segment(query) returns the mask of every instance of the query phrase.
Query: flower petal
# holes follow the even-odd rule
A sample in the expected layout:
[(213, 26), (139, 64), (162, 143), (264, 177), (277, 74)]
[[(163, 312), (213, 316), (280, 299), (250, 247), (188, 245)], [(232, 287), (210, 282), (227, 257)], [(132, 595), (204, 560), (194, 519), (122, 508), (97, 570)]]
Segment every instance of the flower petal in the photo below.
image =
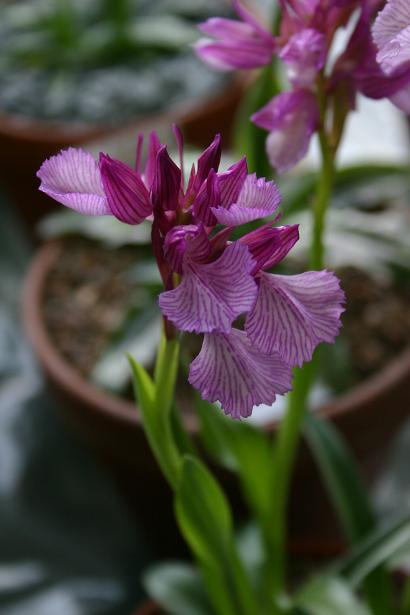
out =
[(301, 89), (282, 93), (272, 99), (268, 104), (250, 118), (258, 125), (270, 131), (266, 145), (268, 155), (271, 165), (281, 173), (291, 169), (306, 155), (311, 137), (317, 126), (319, 119), (319, 112), (314, 95), (308, 90)]
[(406, 0), (389, 0), (385, 5), (382, 11), (379, 12), (375, 21), (372, 31), (374, 41), (378, 48), (381, 49), (391, 41), (404, 29), (410, 25), (410, 3)]
[(155, 174), (152, 186), (152, 200), (155, 207), (164, 211), (175, 210), (178, 205), (178, 199), (181, 186), (181, 181), (182, 175), (181, 171), (169, 156), (166, 146), (161, 146), (157, 153)]
[(206, 226), (210, 227), (216, 225), (216, 219), (213, 213), (213, 208), (220, 204), (221, 197), (217, 175), (213, 169), (211, 169), (206, 180), (202, 185), (192, 205), (192, 210), (195, 218)]
[(240, 161), (229, 167), (227, 171), (218, 174), (218, 182), (220, 193), (221, 205), (226, 208), (228, 207), (238, 199), (241, 190), (248, 174), (248, 170), (246, 158), (244, 156)]
[(280, 53), (280, 57), (287, 66), (288, 75), (290, 82), (301, 87), (309, 87), (315, 80), (318, 73), (323, 67), (325, 63), (327, 50), (326, 43), (326, 38), (324, 34), (312, 28), (306, 28), (293, 35)]
[(157, 161), (157, 154), (161, 147), (161, 143), (157, 134), (155, 131), (152, 131), (149, 136), (149, 141), (147, 154), (147, 158), (145, 167), (145, 171), (143, 179), (148, 189), (151, 189), (153, 183), (156, 170)]
[(123, 222), (130, 224), (139, 224), (152, 214), (152, 205), (150, 200), (148, 191), (139, 174), (126, 164), (118, 160), (113, 159), (105, 154), (100, 154), (100, 168), (101, 176), (109, 207), (113, 215)]
[(206, 38), (199, 40), (194, 46), (195, 51), (201, 59), (213, 67), (223, 71), (238, 68), (256, 68), (267, 64), (271, 61), (273, 52), (275, 48), (275, 39), (238, 1), (234, 0), (234, 7), (242, 21), (220, 18), (211, 18), (199, 26), (203, 33), (217, 39), (213, 40)]
[(247, 245), (250, 252), (254, 259), (256, 264), (252, 273), (255, 274), (262, 269), (269, 269), (281, 262), (299, 239), (299, 232), (298, 225), (292, 225), (280, 227), (273, 227), (271, 223), (268, 223), (240, 238), (239, 241)]
[(203, 152), (198, 159), (198, 164), (197, 179), (199, 186), (206, 180), (211, 170), (217, 172), (218, 170), (221, 158), (221, 137), (218, 133), (211, 144)]
[(247, 176), (239, 194), (237, 201), (227, 208), (222, 207), (216, 208), (211, 208), (218, 222), (226, 226), (233, 226), (240, 225), (255, 220), (273, 215), (277, 209), (281, 201), (281, 196), (277, 185), (272, 181), (267, 181), (263, 178), (258, 179), (255, 173)]
[(291, 369), (276, 355), (267, 355), (254, 348), (244, 331), (233, 329), (229, 335), (219, 334), (205, 334), (202, 348), (199, 354), (192, 363), (190, 368), (189, 383), (199, 390), (203, 399), (213, 402), (219, 401), (225, 413), (230, 415), (234, 418), (248, 417), (252, 412), (253, 407), (262, 403), (271, 404), (276, 400), (276, 394), (283, 394), (291, 390)]
[(44, 162), (37, 173), (37, 177), (41, 180), (40, 190), (44, 192), (57, 201), (83, 214), (90, 215), (106, 215), (111, 213), (104, 191), (99, 167), (92, 155), (80, 149), (69, 148), (50, 158)]
[(395, 71), (408, 66), (410, 59), (410, 23), (407, 28), (403, 29), (397, 36), (384, 46), (380, 50), (376, 57), (377, 60), (380, 64), (382, 69), (387, 75), (391, 75)]
[(344, 294), (340, 287), (339, 279), (332, 273), (325, 271), (313, 271), (293, 276), (286, 276), (264, 273), (260, 274), (260, 284), (258, 298), (246, 321), (245, 329), (253, 344), (263, 352), (268, 353), (277, 352), (283, 360), (292, 366), (299, 365), (311, 359), (314, 350), (319, 343), (324, 342), (332, 343), (337, 335), (341, 325), (340, 316), (343, 311)]
[(159, 298), (159, 304), (163, 313), (175, 326), (181, 330), (198, 333), (215, 331), (227, 333), (231, 331), (233, 321), (240, 315), (250, 310), (255, 300), (257, 292), (257, 286), (250, 273), (254, 266), (254, 262), (246, 246), (235, 242), (227, 247), (223, 253), (216, 261), (206, 264), (197, 263), (191, 258), (186, 259), (183, 268), (183, 275), (181, 284), (173, 290), (162, 293)]
[(164, 254), (174, 272), (183, 273), (183, 264), (185, 255), (194, 257), (195, 262), (206, 262), (211, 254), (211, 245), (207, 234), (202, 225), (183, 225), (173, 227), (166, 235), (164, 243)]

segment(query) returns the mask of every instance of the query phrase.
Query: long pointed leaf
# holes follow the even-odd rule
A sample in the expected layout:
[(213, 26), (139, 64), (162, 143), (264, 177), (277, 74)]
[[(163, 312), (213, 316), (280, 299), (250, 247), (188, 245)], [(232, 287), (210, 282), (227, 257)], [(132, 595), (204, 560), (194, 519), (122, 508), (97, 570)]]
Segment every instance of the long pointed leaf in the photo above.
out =
[[(376, 526), (376, 519), (364, 484), (354, 459), (343, 440), (333, 426), (327, 422), (316, 418), (312, 415), (307, 415), (305, 420), (304, 431), (307, 440), (318, 465), (323, 479), (333, 503), (345, 535), (350, 544), (355, 545), (372, 531)], [(390, 580), (385, 570), (381, 568), (373, 570), (364, 583), (364, 588), (369, 602), (375, 615), (389, 615), (392, 603), (392, 590)]]
[(352, 554), (343, 560), (335, 569), (342, 575), (354, 586), (359, 585), (367, 575), (380, 565), (386, 563), (400, 552), (406, 544), (410, 546), (410, 515), (403, 519), (385, 528), (376, 531), (354, 550)]

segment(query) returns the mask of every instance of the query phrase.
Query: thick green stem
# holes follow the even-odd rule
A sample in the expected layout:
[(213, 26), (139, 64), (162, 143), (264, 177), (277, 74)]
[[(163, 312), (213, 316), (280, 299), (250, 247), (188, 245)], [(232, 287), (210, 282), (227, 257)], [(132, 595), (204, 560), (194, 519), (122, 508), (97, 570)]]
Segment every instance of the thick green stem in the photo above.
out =
[[(289, 397), (289, 402), (287, 411), (279, 427), (274, 447), (274, 474), (272, 491), (274, 511), (272, 515), (269, 542), (268, 575), (270, 579), (268, 583), (276, 597), (284, 591), (286, 582), (286, 559), (287, 511), (291, 479), (296, 458), (302, 425), (306, 410), (309, 393), (314, 380), (317, 354), (314, 359), (296, 372), (293, 385), (293, 390)], [(318, 183), (316, 200), (313, 209), (313, 231), (309, 264), (311, 269), (317, 270), (323, 268), (324, 252), (323, 238), (326, 213), (331, 196), (334, 177), (334, 153), (329, 144), (325, 131), (323, 112), (322, 117), (322, 124), (319, 135), (322, 157), (322, 169)]]

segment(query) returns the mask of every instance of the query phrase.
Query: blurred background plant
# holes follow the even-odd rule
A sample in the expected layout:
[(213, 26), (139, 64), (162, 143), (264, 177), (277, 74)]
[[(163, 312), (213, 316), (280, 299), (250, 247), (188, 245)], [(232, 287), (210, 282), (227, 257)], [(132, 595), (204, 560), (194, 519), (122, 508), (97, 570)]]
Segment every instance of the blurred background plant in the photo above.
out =
[(1, 3), (0, 12), (0, 112), (13, 113), (41, 119), (98, 124), (116, 124), (167, 108), (173, 105), (203, 96), (224, 86), (225, 79), (204, 67), (192, 54), (189, 46), (197, 39), (196, 23), (201, 19), (214, 13), (228, 13), (228, 5), (214, 1), (189, 3), (184, 0), (162, 0), (155, 2), (140, 0), (91, 0), (87, 2), (76, 0), (36, 0), (32, 2)]

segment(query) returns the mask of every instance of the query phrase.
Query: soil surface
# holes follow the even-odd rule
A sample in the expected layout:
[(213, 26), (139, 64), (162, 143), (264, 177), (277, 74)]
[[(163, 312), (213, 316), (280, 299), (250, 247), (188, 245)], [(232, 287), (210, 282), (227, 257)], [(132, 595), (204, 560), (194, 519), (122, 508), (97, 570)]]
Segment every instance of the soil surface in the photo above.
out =
[[(131, 294), (139, 291), (125, 273), (136, 260), (138, 253), (135, 248), (129, 247), (113, 250), (79, 239), (64, 240), (64, 249), (48, 275), (44, 300), (44, 315), (49, 333), (62, 355), (83, 375), (87, 377), (109, 342), (124, 320)], [(347, 349), (351, 383), (358, 383), (381, 369), (410, 344), (410, 282), (398, 284), (377, 282), (365, 272), (349, 266), (338, 271), (347, 299), (346, 311), (343, 316), (343, 327), (342, 331)]]

